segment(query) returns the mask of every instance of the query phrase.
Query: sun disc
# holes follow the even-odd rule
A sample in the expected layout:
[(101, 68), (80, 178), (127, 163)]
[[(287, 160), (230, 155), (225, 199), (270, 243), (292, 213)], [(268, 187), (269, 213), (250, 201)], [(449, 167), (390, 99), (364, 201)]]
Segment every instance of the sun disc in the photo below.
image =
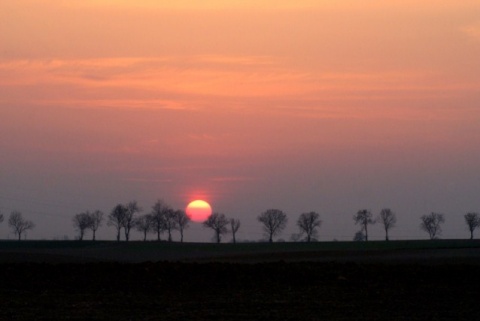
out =
[(196, 200), (189, 203), (186, 209), (186, 213), (189, 218), (193, 221), (198, 222), (202, 222), (204, 221), (211, 215), (212, 211), (211, 207), (206, 201), (200, 200)]

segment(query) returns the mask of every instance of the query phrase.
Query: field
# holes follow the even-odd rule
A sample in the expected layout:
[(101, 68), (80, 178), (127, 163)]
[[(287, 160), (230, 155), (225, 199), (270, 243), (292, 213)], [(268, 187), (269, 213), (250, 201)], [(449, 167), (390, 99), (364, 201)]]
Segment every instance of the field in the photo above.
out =
[(280, 243), (216, 244), (137, 242), (126, 243), (104, 242), (42, 241), (20, 242), (0, 241), (0, 320), (172, 320), (176, 319), (203, 320), (473, 320), (479, 318), (478, 292), (480, 288), (480, 241), (445, 240), (441, 241), (370, 242), (366, 243), (340, 242), (316, 243)]

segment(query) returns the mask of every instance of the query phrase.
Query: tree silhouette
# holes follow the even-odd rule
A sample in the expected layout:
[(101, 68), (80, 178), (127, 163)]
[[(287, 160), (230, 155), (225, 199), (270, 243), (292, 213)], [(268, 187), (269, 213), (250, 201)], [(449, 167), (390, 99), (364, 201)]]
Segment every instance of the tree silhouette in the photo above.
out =
[(86, 230), (92, 226), (92, 218), (89, 211), (86, 212), (83, 212), (75, 215), (73, 218), (73, 224), (75, 228), (75, 229), (79, 231), (79, 240), (82, 241)]
[(122, 226), (124, 229), (125, 236), (125, 240), (128, 242), (129, 241), (130, 231), (135, 225), (135, 214), (143, 210), (138, 206), (137, 201), (130, 201), (125, 207), (126, 209), (122, 224)]
[(95, 210), (94, 212), (90, 213), (91, 223), (89, 227), (92, 231), (93, 237), (92, 235), (92, 240), (95, 241), (96, 239), (96, 232), (101, 225), (103, 221), (103, 217), (104, 213), (99, 210)]
[(164, 227), (165, 229), (168, 233), (168, 242), (172, 242), (172, 231), (178, 228), (177, 224), (176, 215), (175, 211), (171, 208), (167, 209), (169, 210), (166, 210), (163, 216), (164, 220)]
[(465, 221), (467, 225), (470, 232), (470, 239), (473, 239), (473, 236), (474, 230), (480, 227), (480, 217), (478, 213), (471, 212), (464, 215)]
[(389, 236), (388, 234), (389, 230), (395, 227), (396, 221), (396, 214), (388, 208), (384, 208), (386, 209), (382, 209), (377, 219), (378, 220), (383, 224), (385, 231), (386, 235), (385, 236), (387, 242), (389, 240)]
[(441, 230), (441, 224), (445, 223), (444, 215), (439, 213), (432, 212), (432, 213), (428, 215), (424, 215), (421, 217), (421, 221), (420, 228), (425, 231), (429, 234), (430, 239), (436, 239), (439, 234), (440, 236)]
[(232, 233), (233, 241), (234, 245), (236, 242), (236, 234), (241, 225), (240, 220), (232, 218), (231, 220), (230, 218), (230, 228)]
[(121, 229), (123, 228), (124, 224), (125, 217), (128, 210), (123, 204), (117, 204), (108, 216), (108, 221), (107, 225), (110, 226), (114, 226), (116, 229), (117, 233), (116, 240), (120, 242)]
[(21, 213), (17, 211), (12, 211), (9, 217), (8, 224), (12, 229), (17, 236), (20, 242), (22, 234), (27, 230), (32, 229), (36, 226), (35, 225), (32, 221), (24, 220)]
[(176, 211), (175, 212), (175, 219), (177, 226), (178, 229), (180, 233), (181, 239), (180, 237), (180, 242), (184, 243), (183, 242), (184, 234), (184, 230), (188, 228), (190, 221), (190, 219), (183, 210), (178, 210)]
[(1, 224), (4, 220), (4, 217), (3, 213), (0, 212), (0, 222)]
[(228, 231), (227, 227), (229, 223), (229, 221), (224, 214), (220, 213), (214, 213), (203, 222), (203, 226), (209, 228), (213, 229), (215, 233), (215, 238), (217, 243), (221, 243), (221, 237), (222, 235), (227, 233)]
[(365, 241), (368, 241), (368, 224), (374, 224), (375, 222), (372, 217), (372, 216), (371, 212), (365, 209), (364, 210), (360, 210), (353, 216), (356, 226), (357, 224), (361, 225), (365, 237)]
[(320, 220), (320, 216), (318, 213), (314, 212), (309, 212), (307, 213), (302, 213), (299, 217), (297, 221), (297, 226), (298, 226), (300, 230), (300, 234), (306, 234), (306, 241), (309, 242), (318, 234), (317, 230), (321, 225), (322, 221)]
[(144, 237), (142, 241), (146, 241), (147, 237), (147, 233), (151, 231), (152, 229), (153, 224), (152, 220), (152, 216), (151, 214), (147, 214), (141, 216), (135, 220), (135, 226), (137, 230), (137, 231), (142, 232)]
[(158, 200), (154, 205), (152, 208), (151, 216), (152, 220), (152, 230), (156, 232), (158, 241), (161, 241), (161, 235), (165, 230), (165, 217), (166, 213), (170, 211), (171, 207), (167, 205), (164, 201), (160, 200)]
[(257, 220), (264, 226), (262, 226), (265, 233), (268, 238), (270, 243), (273, 242), (273, 237), (281, 233), (286, 226), (288, 220), (286, 215), (283, 211), (276, 209), (270, 209), (258, 215)]

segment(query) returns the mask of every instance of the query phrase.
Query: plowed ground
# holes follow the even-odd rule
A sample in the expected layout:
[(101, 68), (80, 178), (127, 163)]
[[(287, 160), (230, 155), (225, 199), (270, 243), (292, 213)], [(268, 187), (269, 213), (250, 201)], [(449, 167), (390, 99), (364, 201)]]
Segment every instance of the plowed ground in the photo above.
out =
[(6, 263), (0, 264), (0, 320), (253, 320), (478, 320), (480, 316), (480, 276), (478, 265), (458, 264), (445, 264), (428, 265), (412, 263), (398, 264), (365, 263), (289, 262), (279, 261), (253, 264), (234, 263), (181, 263), (169, 262), (129, 264), (125, 263)]

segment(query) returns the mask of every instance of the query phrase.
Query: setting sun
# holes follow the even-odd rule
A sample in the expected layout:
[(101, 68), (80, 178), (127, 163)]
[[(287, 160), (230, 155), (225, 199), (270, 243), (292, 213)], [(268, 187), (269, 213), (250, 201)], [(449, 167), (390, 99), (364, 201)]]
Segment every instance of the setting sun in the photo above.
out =
[(211, 215), (212, 211), (211, 206), (206, 202), (202, 200), (196, 200), (189, 203), (186, 209), (186, 212), (189, 218), (193, 221), (198, 222), (202, 222), (204, 221)]

